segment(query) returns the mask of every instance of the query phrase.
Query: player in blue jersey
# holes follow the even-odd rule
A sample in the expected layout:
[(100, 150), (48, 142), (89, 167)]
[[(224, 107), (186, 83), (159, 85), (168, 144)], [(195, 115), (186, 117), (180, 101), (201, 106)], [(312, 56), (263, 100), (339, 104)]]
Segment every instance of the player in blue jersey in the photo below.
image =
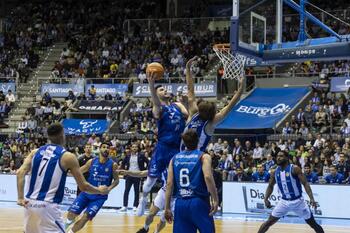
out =
[[(100, 144), (99, 157), (90, 160), (80, 169), (82, 173), (89, 172), (88, 182), (94, 186), (98, 186), (103, 185), (107, 186), (109, 192), (118, 185), (119, 181), (117, 169), (118, 168), (117, 164), (113, 162), (113, 160), (109, 158), (109, 144), (105, 143)], [(109, 195), (103, 195), (89, 194), (85, 192), (81, 192), (75, 200), (71, 206), (68, 211), (67, 219), (66, 228), (75, 221), (76, 217), (81, 214), (82, 211), (85, 210), (85, 212), (79, 220), (74, 224), (72, 228), (68, 233), (73, 233), (77, 232), (84, 227), (86, 223), (90, 220), (91, 221), (102, 207)]]
[[(173, 233), (196, 233), (198, 229), (200, 233), (214, 233), (215, 229), (213, 217), (218, 207), (218, 196), (212, 172), (210, 155), (198, 150), (198, 143), (199, 139), (195, 130), (191, 129), (182, 134), (182, 139), (187, 149), (175, 155), (170, 163), (167, 183), (165, 211), (165, 217), (170, 224), (173, 219), (170, 203), (173, 194), (176, 199), (175, 206)], [(212, 199), (212, 205), (210, 205), (210, 196)]]
[[(243, 86), (244, 78), (240, 79), (238, 86), (239, 86), (237, 91), (230, 101), (227, 106), (226, 106), (217, 113), (216, 103), (202, 100), (197, 102), (195, 95), (194, 85), (191, 73), (191, 65), (199, 58), (195, 57), (187, 61), (186, 68), (186, 81), (188, 89), (188, 109), (189, 115), (186, 126), (185, 130), (190, 129), (195, 129), (197, 132), (199, 138), (198, 149), (205, 152), (215, 128), (229, 113), (235, 105), (239, 100), (243, 90)], [(185, 150), (185, 146), (182, 141), (181, 147), (181, 151)]]
[(318, 183), (319, 183), (319, 179), (317, 173), (311, 171), (311, 168), (309, 164), (305, 164), (304, 167), (304, 174), (308, 182), (313, 184)]
[(261, 164), (257, 165), (257, 167), (258, 171), (257, 171), (252, 174), (252, 181), (257, 182), (268, 182), (270, 178), (270, 174), (268, 172), (264, 170), (264, 166)]
[(268, 187), (266, 191), (264, 200), (266, 207), (271, 208), (271, 204), (269, 199), (273, 191), (274, 185), (277, 183), (278, 188), (282, 196), (282, 199), (273, 210), (269, 218), (259, 229), (258, 233), (263, 233), (265, 232), (282, 217), (291, 211), (295, 212), (300, 217), (304, 218), (307, 224), (311, 226), (316, 233), (324, 233), (322, 227), (316, 222), (312, 213), (309, 207), (304, 200), (302, 194), (302, 184), (310, 199), (310, 205), (316, 208), (317, 204), (314, 199), (311, 188), (304, 175), (299, 167), (289, 163), (288, 154), (282, 150), (277, 156), (277, 163), (278, 167), (272, 172)]
[(157, 120), (158, 130), (158, 140), (151, 159), (148, 176), (143, 186), (143, 193), (138, 206), (137, 215), (140, 216), (144, 214), (145, 209), (147, 202), (147, 196), (156, 182), (157, 178), (159, 178), (164, 170), (168, 167), (169, 163), (173, 156), (179, 152), (181, 139), (181, 134), (185, 127), (185, 120), (188, 114), (186, 108), (180, 103), (170, 103), (170, 96), (165, 88), (160, 85), (155, 86), (155, 75), (152, 73), (148, 73), (147, 76), (149, 84), (153, 106), (152, 110), (153, 116)]
[[(64, 149), (65, 141), (64, 130), (61, 124), (55, 123), (48, 127), (47, 132), (50, 143), (33, 151), (28, 155), (20, 169), (17, 172), (17, 179), (18, 199), (17, 204), (25, 207), (25, 224), (24, 229), (26, 233), (60, 233), (65, 232), (61, 212), (58, 205), (61, 203), (63, 198), (67, 172), (70, 171), (77, 183), (80, 190), (94, 194), (107, 194), (108, 190), (106, 186), (95, 187), (91, 185), (86, 181), (79, 168), (79, 164), (76, 156)], [(25, 175), (29, 174), (29, 182), (27, 194), (24, 199)]]

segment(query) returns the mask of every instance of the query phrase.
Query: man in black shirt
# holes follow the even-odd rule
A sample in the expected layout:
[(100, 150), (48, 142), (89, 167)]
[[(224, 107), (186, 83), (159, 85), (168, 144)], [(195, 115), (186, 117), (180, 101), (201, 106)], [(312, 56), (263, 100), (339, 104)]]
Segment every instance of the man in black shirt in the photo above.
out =
[[(92, 147), (91, 144), (86, 144), (84, 148), (84, 152), (86, 152), (79, 158), (78, 159), (78, 160), (80, 167), (84, 166), (90, 159), (93, 159), (92, 151)], [(87, 172), (83, 174), (86, 180), (87, 180), (89, 176), (89, 172)], [(78, 196), (80, 192), (81, 192), (78, 187), (77, 190), (77, 194)]]

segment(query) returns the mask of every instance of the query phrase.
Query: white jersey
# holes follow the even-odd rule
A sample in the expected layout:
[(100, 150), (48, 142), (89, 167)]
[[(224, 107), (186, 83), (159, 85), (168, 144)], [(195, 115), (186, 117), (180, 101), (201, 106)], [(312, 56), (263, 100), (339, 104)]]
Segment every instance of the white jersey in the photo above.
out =
[(29, 199), (48, 202), (57, 204), (61, 203), (63, 198), (67, 172), (61, 167), (60, 160), (62, 156), (65, 152), (65, 150), (62, 146), (51, 144), (49, 144), (42, 147), (40, 147), (33, 157), (32, 162), (32, 166), (31, 170), (30, 177), (29, 189), (26, 195), (26, 198)]

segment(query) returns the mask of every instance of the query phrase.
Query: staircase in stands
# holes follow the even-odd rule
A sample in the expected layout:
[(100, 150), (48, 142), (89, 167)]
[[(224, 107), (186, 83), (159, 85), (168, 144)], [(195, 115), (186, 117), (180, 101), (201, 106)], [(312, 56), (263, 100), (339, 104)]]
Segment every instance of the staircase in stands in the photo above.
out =
[(56, 60), (57, 62), (63, 49), (67, 47), (67, 43), (56, 43), (45, 51), (40, 53), (40, 61), (38, 66), (30, 75), (26, 83), (20, 83), (16, 88), (16, 103), (14, 107), (9, 114), (8, 119), (4, 122), (10, 127), (8, 128), (0, 129), (0, 133), (5, 134), (11, 134), (16, 133), (19, 123), (25, 115), (26, 110), (30, 107), (36, 102), (41, 100), (40, 85), (37, 85), (38, 81), (38, 78), (43, 78), (47, 79), (50, 78), (51, 73)]

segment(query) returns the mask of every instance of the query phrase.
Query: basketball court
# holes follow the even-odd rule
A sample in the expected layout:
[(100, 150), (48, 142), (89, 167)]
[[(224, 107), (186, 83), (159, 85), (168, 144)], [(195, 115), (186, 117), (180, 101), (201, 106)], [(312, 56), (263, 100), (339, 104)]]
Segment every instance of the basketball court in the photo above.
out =
[[(131, 214), (121, 214), (114, 210), (109, 210), (108, 212), (104, 211), (98, 214), (97, 217), (80, 231), (82, 233), (112, 233), (117, 232), (134, 233), (143, 226), (145, 217), (138, 217)], [(224, 215), (217, 218), (215, 222), (217, 233), (230, 233), (234, 232), (245, 233), (256, 233), (259, 227), (262, 222), (260, 217), (258, 220), (249, 219), (245, 220), (237, 216)], [(23, 233), (23, 209), (16, 207), (0, 208), (0, 232), (7, 233)], [(283, 223), (278, 223), (268, 231), (272, 233), (295, 233), (299, 232), (312, 233), (312, 229), (305, 224), (304, 224), (298, 219), (294, 218), (287, 221), (293, 221), (298, 222), (293, 224)], [(324, 225), (325, 232), (330, 233), (343, 233), (350, 232), (350, 226), (349, 222), (346, 227), (340, 225), (346, 225), (346, 221), (341, 221), (339, 226), (329, 225)], [(155, 228), (156, 224), (159, 220), (158, 216), (151, 226), (149, 232), (153, 232)], [(172, 226), (167, 225), (165, 229), (161, 232), (168, 233), (172, 233)], [(321, 224), (323, 221), (328, 222), (330, 221), (321, 220)]]

